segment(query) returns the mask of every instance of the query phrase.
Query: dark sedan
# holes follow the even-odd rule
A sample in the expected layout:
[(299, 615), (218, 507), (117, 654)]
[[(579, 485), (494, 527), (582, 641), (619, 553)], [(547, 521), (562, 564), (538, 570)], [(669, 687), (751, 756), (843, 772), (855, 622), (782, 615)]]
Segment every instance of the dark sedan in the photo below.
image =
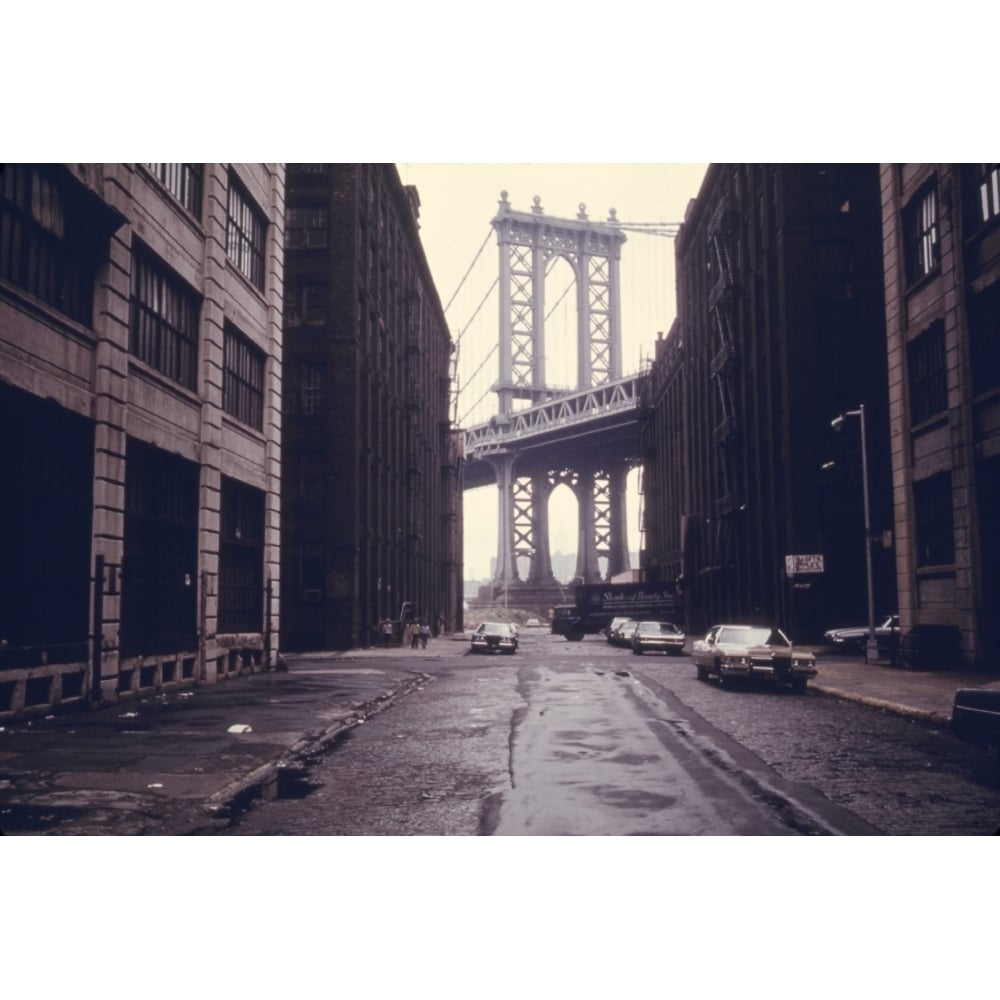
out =
[(517, 630), (512, 624), (504, 622), (482, 622), (473, 633), (471, 639), (471, 652), (492, 652), (508, 654), (514, 654), (518, 647), (518, 635)]

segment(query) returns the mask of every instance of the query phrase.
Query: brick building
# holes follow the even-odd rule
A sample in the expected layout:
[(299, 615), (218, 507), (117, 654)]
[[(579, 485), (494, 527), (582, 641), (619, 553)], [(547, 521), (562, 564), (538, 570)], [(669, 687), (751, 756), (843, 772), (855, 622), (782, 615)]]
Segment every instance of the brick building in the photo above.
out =
[(956, 660), (996, 669), (996, 651), (1000, 633), (1000, 381), (1000, 164), (896, 164), (881, 166), (881, 176), (897, 580), (901, 625), (913, 659), (934, 663)]
[(277, 575), (279, 566), (281, 338), (284, 177), (283, 165), (168, 164), (6, 165), (0, 171), (0, 491), (0, 716), (88, 699), (106, 700), (176, 684), (208, 682), (265, 664), (278, 650)]
[(379, 620), (412, 613), (449, 629), (461, 627), (461, 475), (462, 439), (451, 423), (451, 340), (419, 237), (417, 190), (403, 185), (393, 164), (289, 164), (287, 189), (283, 505), (283, 637), (288, 649), (349, 648), (370, 643)]
[[(865, 404), (872, 485), (872, 526), (889, 543), (892, 525), (878, 166), (841, 164), (717, 164), (711, 166), (676, 238), (677, 318), (667, 338), (661, 338), (644, 388), (642, 417), (643, 569), (647, 578), (678, 581), (689, 630), (699, 631), (719, 620), (778, 622), (799, 642), (815, 638), (828, 626), (867, 620), (864, 513), (858, 425), (833, 433), (831, 419)], [(873, 549), (876, 611), (894, 611), (892, 552), (881, 544)], [(822, 556), (822, 573), (813, 560), (797, 560), (789, 576), (787, 558)]]

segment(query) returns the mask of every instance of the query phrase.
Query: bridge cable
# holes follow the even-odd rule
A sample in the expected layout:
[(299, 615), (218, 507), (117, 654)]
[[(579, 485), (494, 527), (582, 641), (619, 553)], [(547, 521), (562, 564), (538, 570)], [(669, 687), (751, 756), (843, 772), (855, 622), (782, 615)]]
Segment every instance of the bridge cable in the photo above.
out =
[[(496, 344), (483, 359), (476, 369), (471, 373), (465, 381), (467, 386), (483, 368), (490, 359), (499, 349), (499, 344)], [(459, 422), (460, 424), (493, 390), (492, 385), (469, 407)]]
[(494, 391), (493, 387), (490, 387), (472, 404), (459, 421), (459, 426), (464, 426), (465, 419), (474, 411), (477, 406), (481, 403)]
[(456, 339), (456, 343), (461, 341), (461, 340), (480, 311), (486, 303), (494, 290), (499, 283), (499, 277), (497, 277), (480, 302), (466, 324), (459, 333)]
[(454, 301), (483, 251), (492, 234), (493, 230), (491, 227), (478, 251), (448, 303), (444, 308), (444, 312), (446, 313)]

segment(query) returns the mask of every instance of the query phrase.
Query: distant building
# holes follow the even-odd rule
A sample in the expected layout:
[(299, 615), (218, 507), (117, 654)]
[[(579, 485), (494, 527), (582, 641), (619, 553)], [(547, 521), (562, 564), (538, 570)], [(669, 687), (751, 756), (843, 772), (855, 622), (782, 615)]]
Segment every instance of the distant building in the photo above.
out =
[(89, 699), (102, 700), (219, 678), (265, 665), (278, 651), (278, 613), (281, 342), (284, 170), (281, 165), (172, 164), (6, 165), (0, 171), (0, 466), (0, 716)]
[(998, 669), (996, 653), (1000, 639), (1000, 281), (1000, 164), (895, 164), (881, 167), (894, 509), (896, 529), (896, 564), (901, 624), (912, 659), (933, 664), (957, 660)]
[[(831, 419), (863, 403), (866, 408), (874, 529), (889, 542), (892, 528), (879, 179), (877, 165), (825, 164), (715, 164), (710, 167), (676, 239), (677, 319), (666, 338), (661, 338), (642, 394), (642, 568), (647, 578), (677, 582), (689, 632), (722, 620), (777, 622), (802, 642), (817, 637), (827, 626), (867, 621), (865, 547), (859, 435), (856, 423), (837, 436), (831, 429)], [(891, 549), (874, 549), (877, 611), (895, 611)]]
[(370, 643), (379, 620), (413, 613), (436, 625), (440, 616), (448, 629), (461, 627), (462, 579), (461, 465), (464, 439), (451, 424), (451, 366), (453, 345), (419, 237), (417, 190), (403, 185), (392, 164), (289, 164), (287, 197), (282, 538), (283, 542), (282, 603), (284, 642), (289, 649), (349, 648)]

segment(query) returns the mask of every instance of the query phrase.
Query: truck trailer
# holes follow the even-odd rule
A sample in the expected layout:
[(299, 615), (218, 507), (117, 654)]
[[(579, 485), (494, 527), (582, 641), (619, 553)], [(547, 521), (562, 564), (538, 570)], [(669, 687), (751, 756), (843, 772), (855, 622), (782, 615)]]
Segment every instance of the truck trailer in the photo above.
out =
[(614, 617), (629, 617), (639, 620), (674, 621), (676, 614), (676, 597), (673, 585), (667, 582), (616, 584), (604, 583), (580, 585), (574, 588), (574, 603), (553, 607), (550, 633), (562, 635), (569, 641), (580, 641), (588, 634), (597, 634), (606, 628)]

